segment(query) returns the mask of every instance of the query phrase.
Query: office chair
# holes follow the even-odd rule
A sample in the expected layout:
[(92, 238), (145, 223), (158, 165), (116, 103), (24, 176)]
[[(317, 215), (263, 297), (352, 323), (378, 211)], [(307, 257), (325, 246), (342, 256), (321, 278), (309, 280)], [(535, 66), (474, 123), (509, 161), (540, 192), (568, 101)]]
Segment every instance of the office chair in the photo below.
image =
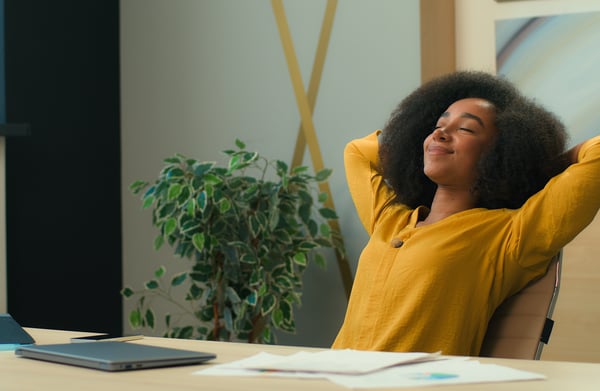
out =
[(532, 282), (514, 295), (508, 298), (497, 308), (489, 322), (488, 327), (481, 350), (480, 356), (539, 360), (544, 345), (548, 343), (554, 322), (551, 318), (557, 298), (559, 290), (561, 272), (562, 250), (553, 257), (545, 275), (539, 279)]

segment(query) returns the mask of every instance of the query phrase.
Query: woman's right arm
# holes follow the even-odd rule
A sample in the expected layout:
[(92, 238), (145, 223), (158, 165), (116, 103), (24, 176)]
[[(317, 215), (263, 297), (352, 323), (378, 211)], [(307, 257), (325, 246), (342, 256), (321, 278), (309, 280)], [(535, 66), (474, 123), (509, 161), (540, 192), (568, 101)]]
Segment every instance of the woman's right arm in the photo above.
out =
[(356, 139), (347, 144), (344, 151), (344, 159), (347, 183), (356, 209), (359, 217), (366, 231), (371, 234), (376, 218), (385, 205), (393, 198), (393, 193), (383, 180), (379, 168), (378, 149), (379, 151), (378, 136), (382, 131), (378, 130), (363, 138)]

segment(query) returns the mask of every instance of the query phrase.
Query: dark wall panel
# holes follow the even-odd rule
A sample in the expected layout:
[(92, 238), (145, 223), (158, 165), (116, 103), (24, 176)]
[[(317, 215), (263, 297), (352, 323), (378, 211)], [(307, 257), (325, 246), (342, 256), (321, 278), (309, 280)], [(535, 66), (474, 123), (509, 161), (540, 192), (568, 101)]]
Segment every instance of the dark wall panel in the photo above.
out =
[(119, 124), (119, 65), (118, 0), (5, 0), (5, 37), (7, 122), (31, 124), (31, 136), (6, 139), (8, 299), (8, 311), (24, 326), (97, 331), (120, 332), (122, 323), (120, 289), (122, 284), (121, 271), (120, 143)]

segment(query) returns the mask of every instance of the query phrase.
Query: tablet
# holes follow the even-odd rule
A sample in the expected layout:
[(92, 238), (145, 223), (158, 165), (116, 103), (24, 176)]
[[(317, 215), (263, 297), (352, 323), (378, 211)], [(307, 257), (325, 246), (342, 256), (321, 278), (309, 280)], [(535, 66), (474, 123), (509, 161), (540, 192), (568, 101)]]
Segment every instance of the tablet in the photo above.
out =
[(115, 341), (103, 341), (91, 343), (76, 343), (22, 346), (15, 349), (16, 356), (90, 368), (107, 371), (119, 371), (185, 365), (198, 364), (216, 358), (215, 354), (211, 353), (191, 351), (186, 350)]
[(10, 314), (6, 313), (0, 313), (0, 344), (12, 344), (16, 345), (25, 344), (32, 344), (35, 342), (33, 338), (14, 320)]

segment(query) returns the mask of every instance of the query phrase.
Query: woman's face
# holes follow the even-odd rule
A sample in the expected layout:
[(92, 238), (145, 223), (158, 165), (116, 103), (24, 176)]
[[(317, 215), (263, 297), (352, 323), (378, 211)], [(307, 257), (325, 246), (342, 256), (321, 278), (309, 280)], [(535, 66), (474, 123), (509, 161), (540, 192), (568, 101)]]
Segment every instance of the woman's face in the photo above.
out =
[(433, 131), (424, 141), (424, 173), (439, 186), (450, 186), (460, 188), (471, 189), (478, 175), (477, 164), (482, 155), (494, 142), (497, 132), (495, 124), (495, 109), (492, 103), (486, 100), (478, 98), (467, 98), (455, 102), (440, 116)]

